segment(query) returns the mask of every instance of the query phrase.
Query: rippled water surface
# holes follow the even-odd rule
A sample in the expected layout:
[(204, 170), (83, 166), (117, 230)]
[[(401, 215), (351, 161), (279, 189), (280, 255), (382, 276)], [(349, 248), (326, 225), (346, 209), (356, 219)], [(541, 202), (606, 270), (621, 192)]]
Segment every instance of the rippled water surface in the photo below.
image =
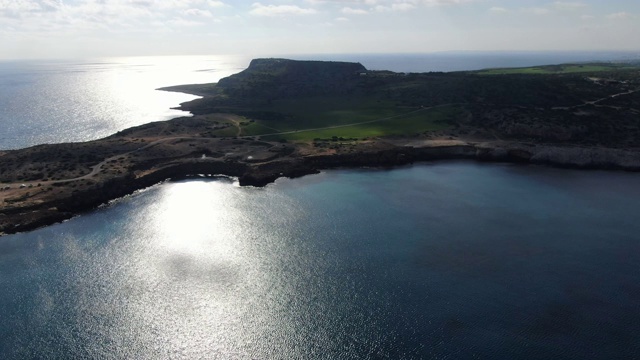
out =
[(635, 358), (640, 354), (640, 222), (639, 174), (571, 171), (545, 168), (456, 162), (421, 165), (388, 171), (334, 171), (293, 180), (281, 180), (265, 188), (241, 188), (224, 179), (174, 182), (156, 186), (87, 215), (33, 232), (0, 238), (0, 358), (147, 358), (290, 359), (294, 358), (575, 359)]
[(157, 57), (108, 58), (89, 61), (52, 61), (0, 62), (0, 149), (12, 149), (47, 143), (93, 140), (107, 136), (124, 129), (154, 121), (165, 120), (190, 114), (182, 111), (170, 110), (183, 102), (198, 98), (190, 95), (154, 90), (161, 87), (183, 84), (216, 82), (221, 78), (240, 71), (248, 65), (249, 59), (238, 56), (169, 56)]
[[(367, 359), (630, 359), (640, 356), (640, 195), (639, 174), (571, 171), (534, 167), (487, 165), (463, 162), (422, 165), (388, 171), (335, 171), (293, 180), (281, 180), (263, 189), (238, 187), (226, 179), (173, 182), (156, 186), (75, 219), (37, 231), (0, 238), (0, 359), (114, 358), (119, 359), (197, 358), (210, 359)], [(250, 57), (202, 57), (104, 58), (93, 62), (0, 62), (0, 149), (18, 148), (45, 142), (82, 141), (99, 138), (135, 125), (185, 115), (169, 108), (195, 97), (153, 90), (158, 87), (188, 83), (212, 82), (247, 67)], [(313, 59), (359, 61), (369, 68), (402, 71), (450, 71), (484, 67), (533, 65), (531, 57), (505, 56), (445, 56), (335, 55)]]

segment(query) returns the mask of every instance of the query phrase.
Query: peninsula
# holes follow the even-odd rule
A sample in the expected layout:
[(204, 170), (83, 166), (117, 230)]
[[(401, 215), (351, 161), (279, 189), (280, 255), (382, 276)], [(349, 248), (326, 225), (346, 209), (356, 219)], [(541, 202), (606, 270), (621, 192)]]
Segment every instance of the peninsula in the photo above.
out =
[(103, 139), (80, 143), (48, 144), (17, 150), (0, 151), (0, 235), (29, 230), (61, 221), (115, 199), (165, 180), (196, 176), (236, 176), (241, 185), (263, 186), (282, 176), (295, 177), (331, 168), (368, 166), (384, 167), (438, 159), (469, 159), (528, 163), (580, 168), (640, 170), (640, 67), (634, 63), (571, 64), (515, 69), (494, 69), (470, 72), (438, 73), (399, 73), (369, 70), (357, 63), (256, 59), (243, 71), (212, 84), (186, 85), (160, 89), (195, 94), (202, 98), (181, 104), (180, 109), (191, 112), (193, 116), (151, 123), (125, 130)]

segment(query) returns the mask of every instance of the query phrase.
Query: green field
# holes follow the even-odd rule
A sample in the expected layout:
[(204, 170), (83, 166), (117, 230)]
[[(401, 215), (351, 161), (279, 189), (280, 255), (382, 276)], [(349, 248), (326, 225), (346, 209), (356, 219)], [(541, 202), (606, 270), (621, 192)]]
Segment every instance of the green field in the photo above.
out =
[[(400, 107), (388, 101), (380, 101), (369, 98), (345, 97), (316, 97), (291, 100), (280, 100), (271, 105), (253, 109), (256, 114), (266, 113), (271, 114), (267, 120), (258, 116), (246, 116), (247, 120), (241, 124), (238, 132), (238, 124), (214, 132), (215, 135), (228, 137), (233, 136), (257, 136), (266, 135), (270, 139), (284, 139), (294, 141), (310, 141), (317, 138), (327, 138), (338, 137), (359, 139), (378, 136), (421, 133), (426, 131), (443, 129), (449, 126), (448, 120), (452, 121), (464, 114), (463, 110), (456, 106), (445, 106), (428, 109), (417, 107)], [(284, 132), (288, 134), (269, 135)]]
[(566, 65), (556, 65), (516, 68), (489, 69), (476, 72), (481, 75), (497, 75), (520, 74), (560, 74), (585, 73), (600, 72), (635, 68), (632, 66), (625, 66), (613, 64), (587, 64), (583, 65), (577, 64), (570, 64)]
[(282, 135), (277, 137), (295, 141), (309, 141), (315, 139), (329, 139), (333, 137), (351, 138), (360, 139), (370, 137), (375, 137), (389, 135), (411, 135), (424, 132), (443, 129), (448, 127), (447, 120), (453, 120), (458, 116), (462, 116), (463, 112), (459, 109), (454, 107), (427, 109), (421, 111), (400, 116), (364, 124), (319, 130), (305, 131), (301, 131), (291, 134)]
[(356, 97), (313, 97), (278, 101), (271, 106), (259, 109), (285, 115), (280, 119), (269, 121), (267, 125), (282, 131), (290, 131), (334, 125), (347, 124), (373, 120), (397, 115), (410, 110), (398, 108), (392, 103), (387, 101), (378, 101), (372, 98)]

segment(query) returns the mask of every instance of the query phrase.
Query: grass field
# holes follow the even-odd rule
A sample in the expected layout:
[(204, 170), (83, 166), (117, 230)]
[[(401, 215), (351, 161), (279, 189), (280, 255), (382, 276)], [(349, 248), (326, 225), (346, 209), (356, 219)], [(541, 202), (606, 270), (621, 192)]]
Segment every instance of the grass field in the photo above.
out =
[(428, 109), (415, 113), (369, 123), (328, 129), (308, 131), (302, 131), (291, 134), (282, 135), (278, 137), (294, 141), (309, 141), (315, 139), (329, 139), (333, 137), (352, 138), (360, 139), (370, 137), (375, 137), (389, 135), (410, 135), (427, 131), (438, 130), (443, 129), (449, 126), (445, 121), (455, 119), (456, 116), (462, 116), (462, 110), (452, 107), (447, 108)]
[[(414, 107), (399, 107), (389, 101), (380, 101), (364, 98), (317, 97), (292, 100), (281, 100), (272, 105), (254, 109), (258, 112), (267, 112), (280, 115), (268, 120), (257, 118), (249, 118), (239, 123), (229, 123), (233, 126), (213, 132), (218, 136), (257, 136), (266, 135), (270, 140), (284, 139), (294, 141), (308, 141), (318, 138), (329, 139), (333, 137), (354, 138), (360, 139), (369, 137), (404, 134), (413, 134), (449, 127), (448, 120), (453, 120), (464, 115), (464, 111), (456, 106), (446, 106), (428, 109), (422, 109)], [(283, 132), (289, 132), (288, 134), (268, 135)], [(320, 129), (328, 127), (335, 128)]]
[(611, 64), (587, 64), (583, 65), (577, 64), (570, 64), (566, 65), (557, 65), (517, 68), (489, 69), (476, 72), (481, 75), (495, 75), (518, 74), (560, 74), (583, 73), (599, 72), (635, 68), (632, 66), (626, 66)]
[(417, 111), (410, 111), (404, 110), (404, 113), (398, 113), (388, 116), (368, 117), (367, 122), (353, 125), (343, 124), (330, 124), (328, 123), (324, 126), (340, 126), (332, 128), (315, 130), (299, 130), (293, 133), (274, 136), (270, 136), (271, 139), (285, 139), (291, 141), (311, 141), (315, 139), (323, 139), (327, 140), (333, 138), (359, 139), (389, 135), (411, 135), (427, 131), (438, 130), (446, 128), (450, 126), (447, 121), (452, 121), (459, 117), (464, 115), (464, 111), (457, 107), (452, 106), (438, 108), (428, 109)]
[(272, 106), (266, 107), (261, 110), (284, 114), (283, 118), (276, 121), (270, 121), (267, 125), (282, 131), (290, 131), (334, 125), (347, 124), (372, 120), (397, 115), (407, 111), (407, 109), (399, 109), (393, 103), (386, 101), (378, 101), (372, 98), (354, 97), (313, 97), (293, 100), (282, 100), (275, 102)]

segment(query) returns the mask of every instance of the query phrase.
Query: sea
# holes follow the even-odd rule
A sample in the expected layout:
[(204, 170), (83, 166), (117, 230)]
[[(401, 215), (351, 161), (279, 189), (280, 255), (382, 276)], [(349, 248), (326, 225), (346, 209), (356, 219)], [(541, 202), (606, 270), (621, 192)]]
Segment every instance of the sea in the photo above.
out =
[[(524, 165), (448, 161), (422, 163), (391, 169), (332, 170), (296, 179), (280, 179), (264, 188), (240, 187), (235, 179), (225, 177), (166, 182), (140, 191), (65, 222), (24, 233), (0, 237), (0, 359), (108, 358), (124, 359), (640, 359), (640, 173), (583, 171)], [(146, 122), (190, 115), (170, 108), (195, 97), (154, 90), (159, 87), (187, 83), (214, 82), (247, 66), (251, 56), (199, 56), (97, 59), (78, 61), (0, 61), (0, 149), (14, 149), (45, 143), (92, 140)], [(454, 71), (507, 66), (526, 66), (575, 61), (628, 59), (629, 54), (536, 54), (516, 53), (389, 55), (282, 56), (290, 58), (358, 61), (367, 67), (400, 71)]]

